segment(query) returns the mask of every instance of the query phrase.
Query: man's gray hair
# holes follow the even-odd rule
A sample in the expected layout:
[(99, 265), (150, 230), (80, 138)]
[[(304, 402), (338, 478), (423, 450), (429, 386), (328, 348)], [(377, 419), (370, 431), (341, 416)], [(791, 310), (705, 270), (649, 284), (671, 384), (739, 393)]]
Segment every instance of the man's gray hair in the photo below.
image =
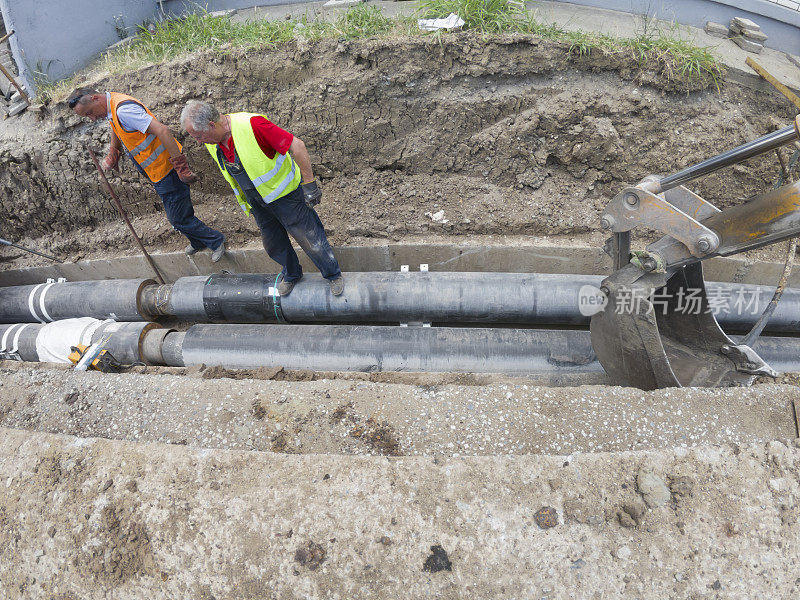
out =
[(195, 131), (202, 132), (210, 131), (210, 122), (217, 122), (220, 118), (220, 113), (212, 104), (197, 100), (189, 100), (181, 112), (180, 119), (181, 126), (185, 129), (188, 123)]

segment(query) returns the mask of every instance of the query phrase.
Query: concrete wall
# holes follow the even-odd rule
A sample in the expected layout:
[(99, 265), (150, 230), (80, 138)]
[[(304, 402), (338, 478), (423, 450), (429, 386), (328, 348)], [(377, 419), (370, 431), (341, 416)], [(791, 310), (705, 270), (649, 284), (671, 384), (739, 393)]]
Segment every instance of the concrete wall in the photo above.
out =
[(202, 6), (210, 12), (229, 9), (236, 9), (249, 8), (257, 6), (269, 6), (302, 3), (308, 3), (316, 0), (163, 0), (162, 5), (165, 12), (175, 14), (181, 14), (188, 11), (196, 10), (198, 4)]
[(161, 6), (165, 12), (176, 14), (196, 9), (197, 5), (207, 6), (209, 11), (258, 5), (287, 4), (293, 0), (161, 0), (68, 0), (0, 0), (0, 9), (8, 31), (13, 30), (17, 33), (11, 38), (12, 52), (28, 89), (35, 90), (34, 79), (44, 76), (52, 80), (64, 78), (86, 65), (109, 46), (121, 39), (116, 26), (122, 26), (128, 35), (135, 33), (138, 25), (159, 15)]
[(11, 39), (14, 57), (30, 90), (37, 71), (52, 79), (64, 78), (87, 64), (91, 58), (120, 39), (115, 29), (115, 16), (120, 15), (125, 26), (133, 26), (154, 15), (156, 5), (154, 0), (71, 0), (67, 2), (60, 0), (40, 0), (36, 1), (0, 0), (0, 7), (7, 29), (17, 32)]
[(708, 20), (727, 25), (733, 17), (749, 18), (758, 24), (769, 38), (764, 45), (768, 47), (795, 55), (800, 55), (800, 12), (777, 4), (767, 0), (569, 0), (568, 3), (649, 16), (682, 24), (702, 28)]

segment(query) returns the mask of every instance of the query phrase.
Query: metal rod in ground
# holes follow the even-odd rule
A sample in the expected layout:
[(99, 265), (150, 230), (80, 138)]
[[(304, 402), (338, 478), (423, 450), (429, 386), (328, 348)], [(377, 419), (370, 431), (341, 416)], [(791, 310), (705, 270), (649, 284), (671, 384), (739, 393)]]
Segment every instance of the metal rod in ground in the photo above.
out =
[(11, 246), (15, 247), (24, 251), (32, 253), (49, 259), (56, 262), (60, 260), (55, 257), (30, 249), (9, 241), (4, 239), (0, 238), (0, 244)]
[(751, 345), (760, 335), (768, 323), (778, 304), (785, 289), (792, 269), (794, 257), (797, 248), (798, 238), (793, 238), (789, 244), (785, 266), (775, 291), (773, 297), (761, 316), (751, 330), (745, 337), (742, 343), (745, 345)]
[(793, 410), (793, 414), (795, 421), (796, 432), (798, 437), (800, 437), (800, 402), (798, 399), (794, 399), (792, 405)]
[[(785, 265), (772, 299), (749, 333), (745, 337), (743, 341), (743, 345), (751, 345), (765, 329), (780, 300), (788, 282), (788, 278), (792, 270), (798, 242), (798, 238), (792, 238), (789, 243)], [(778, 181), (782, 183), (785, 179), (791, 182), (790, 175), (784, 164), (780, 151), (776, 149), (781, 166), (782, 173)]]
[[(0, 64), (0, 70), (9, 80), (12, 84), (17, 90), (25, 101), (30, 107), (31, 104), (30, 99), (20, 85), (18, 85), (13, 75), (9, 73), (7, 69)], [(11, 32), (10, 32), (0, 40), (0, 42), (4, 41), (11, 37), (14, 33), (13, 29)]]
[(118, 211), (124, 220), (141, 250), (152, 268), (159, 282), (163, 284), (165, 282), (153, 260), (145, 248), (141, 240), (135, 231), (125, 211), (107, 179), (101, 167), (93, 150), (89, 147), (88, 151), (93, 162), (97, 170), (100, 175), (101, 179), (112, 198)]

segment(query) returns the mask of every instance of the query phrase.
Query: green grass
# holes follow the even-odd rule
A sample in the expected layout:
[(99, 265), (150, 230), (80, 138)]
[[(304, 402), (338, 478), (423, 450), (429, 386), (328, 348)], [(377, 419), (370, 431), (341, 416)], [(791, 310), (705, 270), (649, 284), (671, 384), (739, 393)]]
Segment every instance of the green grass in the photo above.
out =
[(352, 39), (377, 36), (389, 32), (393, 27), (393, 20), (384, 16), (377, 6), (362, 3), (351, 8), (344, 13), (335, 21), (334, 28), (341, 36), (347, 39)]
[[(387, 18), (373, 5), (358, 3), (332, 21), (303, 18), (298, 19), (254, 20), (243, 23), (233, 23), (226, 17), (213, 17), (201, 9), (180, 19), (155, 24), (152, 32), (143, 27), (133, 44), (105, 54), (92, 68), (94, 75), (132, 71), (148, 64), (158, 63), (201, 50), (229, 51), (239, 49), (275, 47), (300, 37), (310, 40), (333, 38), (349, 40), (369, 37), (414, 36), (429, 36), (441, 42), (446, 33), (440, 31), (432, 33), (420, 32), (415, 19), (444, 17), (453, 12), (465, 19), (464, 28), (487, 36), (510, 32), (530, 34), (567, 44), (567, 57), (577, 58), (590, 56), (593, 52), (622, 53), (632, 57), (643, 67), (656, 66), (668, 80), (711, 80), (717, 84), (723, 72), (723, 68), (708, 48), (698, 47), (680, 38), (675, 31), (662, 32), (647, 26), (650, 33), (629, 38), (621, 38), (578, 31), (569, 31), (556, 25), (539, 22), (519, 4), (510, 4), (505, 0), (418, 0), (416, 15)], [(38, 81), (38, 98), (42, 101), (63, 99), (77, 84), (75, 77), (52, 84), (42, 75)]]
[(464, 28), (479, 31), (485, 33), (498, 33), (510, 31), (514, 31), (518, 22), (523, 19), (526, 13), (519, 5), (509, 4), (507, 0), (420, 0), (418, 11), (420, 18), (440, 18), (445, 17), (454, 12), (465, 21)]

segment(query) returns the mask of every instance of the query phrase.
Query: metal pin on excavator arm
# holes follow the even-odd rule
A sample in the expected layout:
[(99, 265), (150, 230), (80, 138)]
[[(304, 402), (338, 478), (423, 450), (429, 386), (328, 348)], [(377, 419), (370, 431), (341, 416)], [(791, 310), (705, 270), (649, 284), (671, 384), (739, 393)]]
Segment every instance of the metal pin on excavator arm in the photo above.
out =
[[(626, 188), (609, 203), (601, 217), (601, 225), (615, 234), (606, 248), (613, 258), (615, 272), (603, 281), (601, 289), (607, 300), (604, 309), (592, 317), (590, 325), (592, 344), (600, 362), (614, 383), (648, 390), (662, 387), (748, 385), (759, 375), (776, 375), (749, 345), (736, 343), (723, 332), (710, 309), (703, 278), (702, 261), (715, 256), (729, 256), (800, 235), (800, 181), (757, 196), (740, 205), (721, 211), (684, 187), (689, 181), (800, 139), (800, 115), (794, 124), (665, 178), (648, 177), (634, 187)], [(666, 234), (643, 251), (630, 253), (630, 232), (637, 227), (646, 227)]]

